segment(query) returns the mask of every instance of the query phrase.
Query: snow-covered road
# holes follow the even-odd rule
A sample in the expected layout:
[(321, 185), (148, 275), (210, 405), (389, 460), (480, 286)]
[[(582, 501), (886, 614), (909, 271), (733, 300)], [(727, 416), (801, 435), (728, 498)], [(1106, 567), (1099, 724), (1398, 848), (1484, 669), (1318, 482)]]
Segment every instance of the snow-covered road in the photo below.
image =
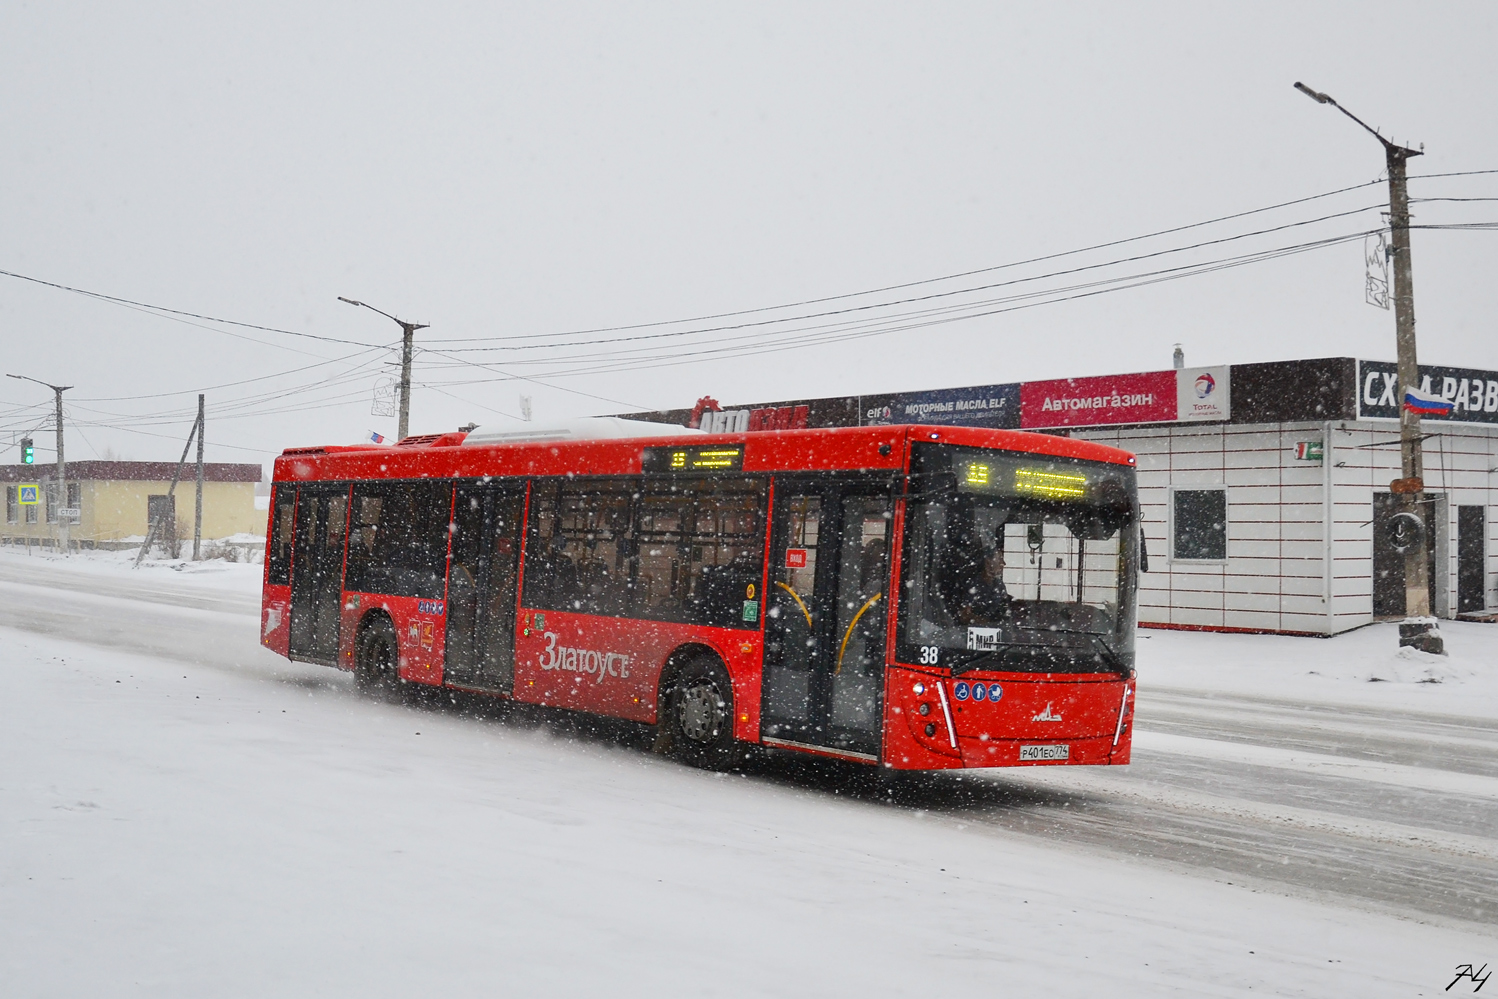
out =
[[(6, 995), (681, 994), (894, 994), (1041, 989), (1055, 995), (1436, 994), (1457, 963), (1498, 961), (1498, 729), (1484, 696), (1381, 683), (1316, 701), (1211, 686), (1169, 668), (1152, 688), (1149, 656), (1234, 636), (1152, 635), (1144, 648), (1138, 738), (1133, 766), (916, 776), (849, 789), (850, 771), (779, 759), (735, 778), (694, 772), (653, 756), (628, 735), (593, 736), (554, 716), (381, 703), (358, 696), (343, 673), (280, 661), (254, 644), (258, 602), (249, 566), (196, 574), (149, 567), (137, 574), (0, 553), (0, 636), (7, 691), (0, 713), (0, 978)], [(1498, 629), (1473, 624), (1448, 636), (1484, 651)], [(1283, 646), (1322, 659), (1340, 640)]]

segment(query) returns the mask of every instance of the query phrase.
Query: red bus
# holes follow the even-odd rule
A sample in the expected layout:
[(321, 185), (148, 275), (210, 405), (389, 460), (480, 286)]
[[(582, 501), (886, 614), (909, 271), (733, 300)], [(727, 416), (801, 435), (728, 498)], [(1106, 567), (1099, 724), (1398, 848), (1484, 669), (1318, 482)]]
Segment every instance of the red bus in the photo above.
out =
[(754, 744), (906, 769), (1128, 763), (1131, 743), (1136, 581), (1141, 553), (1134, 457), (1122, 450), (1054, 435), (925, 425), (713, 434), (604, 418), (582, 432), (411, 436), (395, 445), (291, 448), (276, 460), (263, 596), (262, 643), (284, 657), (350, 670), (365, 685), (428, 684), (657, 725), (657, 745), (696, 765), (724, 766)]

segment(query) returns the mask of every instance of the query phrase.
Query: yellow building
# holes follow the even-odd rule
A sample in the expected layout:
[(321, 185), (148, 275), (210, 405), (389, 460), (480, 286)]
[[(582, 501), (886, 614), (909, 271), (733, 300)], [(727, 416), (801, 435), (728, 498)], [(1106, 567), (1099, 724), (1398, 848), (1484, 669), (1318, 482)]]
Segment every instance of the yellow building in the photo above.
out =
[[(115, 547), (132, 540), (138, 542), (148, 533), (150, 517), (165, 501), (176, 464), (170, 462), (84, 461), (68, 463), (66, 505), (54, 485), (55, 465), (0, 465), (0, 479), (5, 485), (6, 500), (5, 521), (0, 526), (0, 538), (6, 543), (25, 541), (54, 543), (62, 509), (79, 511), (68, 532), (72, 543), (84, 547)], [(218, 539), (247, 534), (264, 537), (267, 513), (255, 507), (255, 485), (263, 477), (259, 464), (204, 463), (202, 539)], [(187, 464), (170, 503), (178, 538), (192, 539), (195, 497), (195, 466)], [(36, 504), (24, 504), (27, 483), (38, 485)]]

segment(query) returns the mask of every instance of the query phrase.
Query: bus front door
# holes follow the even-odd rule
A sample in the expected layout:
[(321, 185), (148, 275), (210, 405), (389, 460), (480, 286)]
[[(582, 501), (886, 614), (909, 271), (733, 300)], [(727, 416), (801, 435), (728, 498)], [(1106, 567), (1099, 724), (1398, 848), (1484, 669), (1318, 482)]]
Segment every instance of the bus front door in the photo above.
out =
[(337, 660), (342, 581), (348, 502), (347, 486), (334, 487), (302, 486), (299, 490), (293, 539), (289, 641), (290, 657), (330, 664)]
[(777, 478), (774, 498), (762, 706), (762, 736), (768, 740), (827, 749), (876, 760), (880, 750), (881, 704), (885, 653), (885, 616), (893, 504), (888, 489), (864, 483), (806, 483)]
[(518, 562), (524, 493), (480, 484), (459, 484), (456, 493), (448, 587), (444, 682), (466, 688), (507, 693), (513, 691), (514, 647), (513, 641)]

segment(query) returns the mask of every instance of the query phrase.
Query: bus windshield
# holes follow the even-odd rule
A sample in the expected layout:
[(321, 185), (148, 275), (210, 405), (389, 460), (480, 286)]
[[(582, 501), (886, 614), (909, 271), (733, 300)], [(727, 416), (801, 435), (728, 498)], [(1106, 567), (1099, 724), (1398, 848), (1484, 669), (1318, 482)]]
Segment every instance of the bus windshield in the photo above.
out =
[(1134, 469), (1129, 466), (934, 444), (916, 445), (905, 518), (899, 627), (901, 661), (951, 667), (954, 674), (976, 669), (1054, 673), (1133, 671), (1134, 595), (1138, 553), (1137, 496)]

